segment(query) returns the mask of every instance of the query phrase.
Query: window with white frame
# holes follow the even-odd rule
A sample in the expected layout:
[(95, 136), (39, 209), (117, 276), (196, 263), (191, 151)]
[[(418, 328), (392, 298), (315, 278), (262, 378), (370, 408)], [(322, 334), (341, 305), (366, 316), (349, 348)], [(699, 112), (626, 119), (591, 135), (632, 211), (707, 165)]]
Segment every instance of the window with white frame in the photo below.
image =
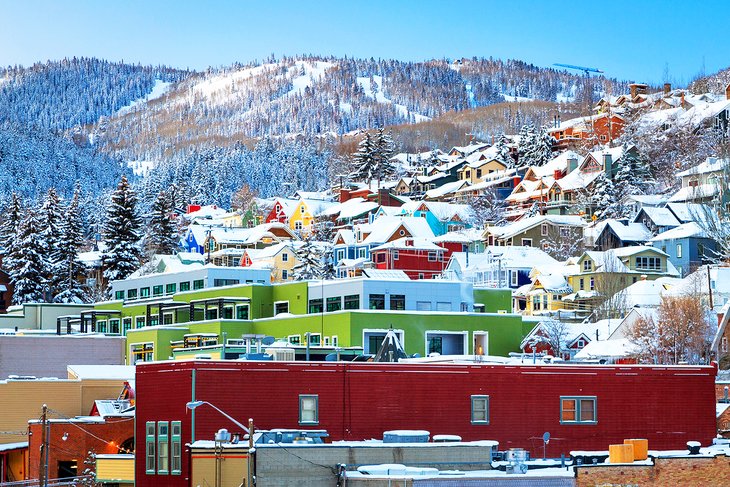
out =
[(510, 270), (512, 271), (509, 271), (510, 275), (510, 278), (511, 286), (517, 286), (518, 284), (518, 271), (514, 270)]
[(547, 223), (543, 223), (541, 226), (541, 236), (548, 236), (548, 225)]
[(489, 395), (471, 395), (471, 424), (489, 424)]
[(287, 252), (283, 252), (281, 258), (282, 262), (288, 262), (288, 258), (289, 256)]
[(299, 395), (299, 425), (314, 425), (319, 424), (318, 409), (318, 395)]
[(281, 313), (288, 313), (289, 311), (289, 302), (287, 301), (279, 301), (274, 303), (274, 314), (277, 315)]
[(561, 416), (560, 420), (562, 424), (597, 424), (597, 398), (594, 396), (561, 396)]
[(683, 248), (681, 243), (680, 243), (676, 245), (676, 257), (678, 258), (682, 258), (682, 252)]

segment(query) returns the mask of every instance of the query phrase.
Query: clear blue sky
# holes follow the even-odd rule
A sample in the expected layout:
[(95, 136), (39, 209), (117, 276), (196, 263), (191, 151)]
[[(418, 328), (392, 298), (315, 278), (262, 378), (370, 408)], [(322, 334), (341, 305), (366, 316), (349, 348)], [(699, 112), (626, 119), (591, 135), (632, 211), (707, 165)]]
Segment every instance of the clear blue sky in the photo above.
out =
[(730, 0), (668, 1), (647, 0), (623, 1), (485, 0), (481, 1), (279, 0), (176, 0), (0, 0), (0, 66), (31, 63), (75, 56), (92, 56), (106, 59), (200, 69), (280, 55), (308, 53), (413, 60), (478, 56), (519, 59), (543, 66), (560, 63), (599, 67), (609, 76), (632, 81), (663, 82), (667, 66), (670, 79), (685, 84), (704, 67), (707, 74), (729, 66), (727, 23), (730, 16)]

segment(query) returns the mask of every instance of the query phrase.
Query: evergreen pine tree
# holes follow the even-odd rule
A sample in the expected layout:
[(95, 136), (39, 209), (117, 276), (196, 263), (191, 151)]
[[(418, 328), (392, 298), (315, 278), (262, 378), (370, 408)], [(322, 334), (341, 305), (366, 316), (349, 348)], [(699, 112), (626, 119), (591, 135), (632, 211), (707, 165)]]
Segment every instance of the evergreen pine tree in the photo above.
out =
[(102, 262), (104, 269), (104, 276), (108, 282), (125, 278), (139, 267), (141, 254), (138, 244), (139, 238), (140, 220), (136, 213), (137, 196), (130, 186), (126, 176), (122, 177), (107, 207), (106, 220), (103, 227), (103, 238), (106, 248), (102, 257)]
[(336, 269), (334, 263), (334, 246), (328, 242), (324, 247), (321, 257), (322, 266), (321, 279), (334, 279), (336, 276)]
[(616, 188), (612, 180), (608, 178), (604, 171), (593, 181), (593, 191), (591, 200), (594, 210), (595, 215), (600, 219), (612, 218), (616, 216), (618, 211), (616, 200)]
[(172, 217), (174, 210), (173, 203), (169, 194), (165, 191), (160, 191), (157, 196), (151, 210), (152, 213), (147, 232), (145, 245), (148, 252), (152, 254), (162, 254), (169, 255), (175, 253), (178, 248), (179, 239), (177, 235), (176, 227)]
[(16, 237), (19, 224), (23, 217), (23, 212), (21, 200), (17, 193), (13, 191), (7, 210), (3, 216), (0, 225), (0, 255), (2, 258), (3, 268), (7, 269), (9, 264), (8, 257), (13, 253), (13, 249), (16, 242)]
[(296, 255), (298, 263), (292, 269), (291, 275), (293, 280), (299, 281), (304, 280), (321, 279), (323, 274), (321, 252), (311, 240), (307, 239), (303, 243), (296, 251)]
[(10, 277), (14, 286), (13, 303), (18, 304), (30, 302), (43, 302), (46, 280), (44, 275), (45, 269), (44, 259), (38, 250), (42, 247), (40, 235), (37, 231), (39, 223), (35, 216), (34, 211), (27, 211), (24, 217), (18, 226), (17, 238), (17, 248), (12, 258), (14, 265), (10, 272)]
[(55, 188), (51, 187), (48, 190), (40, 212), (40, 226), (42, 229), (40, 233), (40, 246), (38, 250), (41, 256), (45, 268), (43, 274), (45, 281), (48, 286), (46, 300), (51, 302), (56, 292), (55, 286), (56, 282), (55, 278), (56, 272), (53, 258), (53, 254), (59, 247), (61, 243), (63, 219), (60, 200)]
[(500, 160), (505, 163), (507, 168), (511, 168), (514, 167), (514, 161), (512, 157), (508, 146), (507, 145), (507, 138), (503, 132), (498, 138), (495, 145), (496, 149), (496, 158)]
[(386, 133), (383, 128), (379, 128), (374, 139), (374, 151), (373, 158), (376, 162), (377, 180), (382, 180), (387, 178), (395, 173), (396, 169), (391, 159), (393, 157), (395, 150), (395, 146), (390, 132)]
[(359, 142), (358, 149), (352, 156), (354, 170), (350, 174), (350, 179), (357, 181), (363, 181), (370, 185), (373, 179), (378, 177), (377, 161), (374, 156), (375, 150), (374, 142), (369, 133), (366, 133), (364, 138)]
[(88, 298), (87, 291), (79, 278), (84, 267), (83, 263), (79, 259), (79, 252), (84, 242), (83, 229), (79, 205), (80, 195), (80, 189), (77, 185), (72, 199), (66, 207), (61, 230), (61, 239), (59, 245), (51, 255), (54, 266), (54, 283), (57, 293), (54, 302), (71, 303), (87, 302)]
[(634, 146), (624, 143), (622, 147), (622, 155), (619, 161), (620, 165), (614, 179), (614, 184), (617, 189), (617, 193), (621, 195), (646, 194), (656, 182), (651, 173), (648, 162), (642, 155), (638, 153)]

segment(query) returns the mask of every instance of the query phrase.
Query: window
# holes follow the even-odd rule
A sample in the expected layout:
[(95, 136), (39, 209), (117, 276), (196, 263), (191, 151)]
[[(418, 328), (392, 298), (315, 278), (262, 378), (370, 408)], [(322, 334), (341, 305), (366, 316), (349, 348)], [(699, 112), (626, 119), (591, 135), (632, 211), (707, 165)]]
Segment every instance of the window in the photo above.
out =
[(289, 311), (289, 302), (287, 301), (279, 301), (281, 302), (276, 302), (274, 303), (275, 315), (277, 315), (281, 313), (288, 313)]
[(320, 297), (319, 299), (313, 299), (309, 300), (309, 311), (307, 311), (311, 314), (319, 313), (323, 312), (323, 301)]
[(471, 424), (489, 424), (489, 396), (483, 395), (471, 395)]
[(560, 226), (559, 229), (560, 237), (561, 237), (565, 238), (570, 237), (570, 228), (566, 226)]
[(146, 317), (142, 316), (137, 316), (135, 322), (136, 322), (135, 327), (137, 328), (141, 328), (145, 326)]
[(359, 295), (346, 295), (348, 296), (344, 296), (344, 309), (359, 309), (360, 306), (359, 301)]
[(214, 287), (228, 286), (232, 285), (236, 285), (240, 283), (240, 280), (236, 279), (214, 279)]
[(390, 310), (405, 310), (405, 295), (390, 295)]
[(96, 324), (96, 330), (100, 333), (106, 333), (107, 331), (107, 324), (106, 320), (98, 320)]
[(531, 247), (532, 245), (532, 239), (523, 238), (521, 242), (521, 245)]
[(595, 290), (595, 282), (593, 277), (591, 277), (590, 280), (590, 289), (591, 291)]
[(358, 257), (361, 258), (365, 258), (366, 256), (366, 252), (367, 252), (366, 248), (361, 248), (359, 249), (358, 250)]
[(721, 351), (723, 352), (727, 352), (728, 350), (728, 338), (724, 336), (723, 336), (721, 340)]
[(393, 260), (398, 260), (399, 258), (399, 252), (396, 250), (394, 250), (393, 253)]
[(295, 230), (301, 230), (303, 228), (302, 221), (297, 220), (295, 223)]
[(167, 284), (166, 287), (165, 293), (168, 294), (174, 294), (176, 291), (176, 284), (174, 283), (169, 283), (171, 284)]
[(438, 253), (436, 252), (428, 252), (428, 261), (430, 262), (434, 262), (438, 261)]
[(369, 297), (369, 309), (385, 310), (385, 294), (370, 294)]
[(118, 300), (123, 300), (124, 298), (124, 292), (123, 290), (121, 291), (115, 291), (115, 299)]
[(283, 269), (282, 272), (282, 280), (287, 280), (289, 276), (288, 274), (288, 270), (287, 269)]
[(153, 286), (153, 296), (161, 296), (163, 293), (163, 285), (157, 285)]
[(300, 213), (303, 214), (305, 213), (305, 208), (306, 207), (302, 206), (300, 208)]
[(512, 270), (510, 272), (509, 270), (510, 276), (511, 287), (512, 286), (517, 286), (518, 284), (518, 271)]
[(145, 298), (150, 296), (150, 289), (149, 287), (145, 287), (140, 289), (140, 296), (141, 298)]
[(299, 425), (315, 425), (319, 423), (318, 416), (318, 395), (299, 395)]
[(596, 396), (590, 396), (585, 397), (578, 396), (576, 397), (561, 397), (561, 423), (582, 424), (593, 424), (597, 423), (596, 404)]
[(541, 236), (548, 236), (548, 224), (544, 223), (541, 226)]
[(481, 169), (477, 169), (476, 172), (476, 176), (477, 178), (481, 178), (482, 174), (482, 170)]
[(289, 256), (287, 252), (283, 252), (281, 258), (282, 262), (288, 262), (288, 256)]
[(587, 259), (583, 261), (583, 272), (588, 272), (592, 271), (592, 261), (589, 259)]
[(181, 421), (173, 421), (171, 424), (171, 473), (174, 475), (181, 475)]
[(186, 282), (180, 282), (179, 284), (179, 288), (181, 292), (188, 291), (190, 290), (190, 282), (188, 281), (184, 281)]
[(308, 341), (309, 345), (313, 347), (317, 347), (321, 345), (321, 335), (318, 333), (310, 333), (307, 338), (306, 334), (305, 337)]
[(332, 336), (331, 339), (331, 343), (333, 347), (337, 347), (338, 345), (338, 336)]
[(200, 279), (202, 280), (194, 280), (193, 283), (193, 290), (197, 290), (205, 288), (204, 287), (204, 280)]
[(236, 319), (243, 320), (248, 320), (249, 318), (249, 306), (247, 305), (237, 305), (236, 308)]
[(432, 303), (429, 301), (417, 301), (416, 304), (416, 310), (421, 311), (431, 311), (432, 309)]
[(157, 470), (158, 474), (169, 474), (169, 423), (166, 421), (160, 421), (158, 424), (157, 449), (158, 447)]
[(127, 292), (127, 299), (136, 299), (137, 297), (137, 289), (129, 289)]
[(155, 468), (156, 464), (156, 443), (155, 439), (156, 429), (156, 423), (152, 421), (146, 423), (146, 469), (146, 474), (155, 474), (156, 472)]
[(637, 269), (652, 270), (661, 270), (661, 261), (659, 257), (636, 257), (635, 261)]
[(340, 310), (342, 307), (341, 301), (341, 297), (337, 296), (338, 297), (328, 297), (326, 300), (327, 312), (331, 312)]
[(301, 343), (301, 336), (299, 335), (292, 335), (288, 336), (288, 342), (293, 345), (300, 345)]
[(682, 258), (682, 244), (677, 244), (676, 247), (676, 257), (679, 258), (677, 259)]
[(169, 325), (173, 323), (173, 313), (164, 313), (163, 316), (163, 324), (165, 325)]
[(378, 263), (385, 263), (386, 261), (386, 257), (385, 252), (379, 252), (375, 254), (375, 261)]
[(130, 317), (126, 317), (128, 318), (123, 318), (122, 322), (123, 324), (123, 331), (125, 335), (128, 330), (132, 328), (132, 318)]

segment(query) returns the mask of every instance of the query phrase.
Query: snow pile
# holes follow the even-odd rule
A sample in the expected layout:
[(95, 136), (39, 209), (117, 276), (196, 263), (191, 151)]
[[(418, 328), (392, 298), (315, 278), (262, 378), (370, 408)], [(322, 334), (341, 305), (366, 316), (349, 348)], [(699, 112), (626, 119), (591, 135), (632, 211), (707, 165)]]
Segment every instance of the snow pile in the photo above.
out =
[(173, 83), (167, 82), (157, 79), (150, 93), (133, 101), (129, 104), (119, 109), (115, 114), (120, 116), (132, 111), (141, 105), (148, 102), (161, 97), (167, 93)]

